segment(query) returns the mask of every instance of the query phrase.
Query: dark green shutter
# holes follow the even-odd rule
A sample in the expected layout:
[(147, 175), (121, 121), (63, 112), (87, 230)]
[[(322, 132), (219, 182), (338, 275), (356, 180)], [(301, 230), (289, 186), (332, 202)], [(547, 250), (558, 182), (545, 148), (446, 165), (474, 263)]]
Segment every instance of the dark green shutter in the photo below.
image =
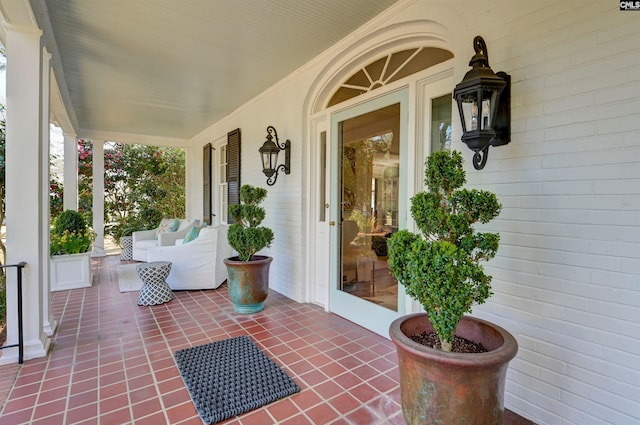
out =
[[(238, 128), (228, 133), (227, 146), (227, 175), (228, 201), (229, 205), (240, 203), (239, 195), (240, 185), (240, 152), (241, 140), (240, 129)], [(230, 224), (234, 222), (230, 214), (228, 214), (227, 222)]]

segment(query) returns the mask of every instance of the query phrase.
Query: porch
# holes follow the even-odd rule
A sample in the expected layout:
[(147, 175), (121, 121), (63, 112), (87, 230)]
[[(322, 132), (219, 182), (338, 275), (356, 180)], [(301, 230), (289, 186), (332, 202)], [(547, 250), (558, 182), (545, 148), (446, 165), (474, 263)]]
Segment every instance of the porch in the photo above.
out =
[[(93, 259), (94, 283), (91, 288), (53, 293), (52, 312), (59, 324), (49, 356), (26, 361), (21, 367), (15, 364), (0, 366), (0, 373), (5, 388), (0, 387), (0, 425), (33, 424), (202, 424), (174, 362), (173, 354), (176, 350), (225, 338), (247, 334), (299, 384), (300, 393), (224, 422), (228, 424), (404, 424), (400, 409), (398, 374), (395, 349), (392, 342), (314, 305), (297, 303), (271, 290), (264, 312), (249, 316), (234, 314), (224, 286), (217, 290), (176, 292), (174, 301), (160, 306), (141, 307), (136, 304), (137, 292), (119, 293), (116, 270), (121, 261), (117, 254)], [(530, 423), (508, 412), (504, 424), (513, 425)]]

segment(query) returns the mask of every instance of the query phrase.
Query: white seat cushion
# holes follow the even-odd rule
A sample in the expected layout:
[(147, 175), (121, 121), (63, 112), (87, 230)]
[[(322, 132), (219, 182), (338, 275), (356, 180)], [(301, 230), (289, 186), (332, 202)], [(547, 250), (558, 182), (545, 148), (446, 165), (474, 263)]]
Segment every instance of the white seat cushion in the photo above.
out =
[(158, 246), (158, 241), (154, 239), (150, 240), (146, 240), (138, 241), (136, 245), (136, 248), (146, 250), (152, 247), (154, 247)]

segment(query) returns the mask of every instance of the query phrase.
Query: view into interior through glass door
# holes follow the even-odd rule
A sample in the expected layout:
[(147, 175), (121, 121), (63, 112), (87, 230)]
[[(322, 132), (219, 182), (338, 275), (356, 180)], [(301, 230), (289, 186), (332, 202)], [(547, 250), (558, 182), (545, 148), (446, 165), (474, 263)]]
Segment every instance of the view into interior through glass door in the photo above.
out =
[(398, 228), (400, 145), (400, 104), (397, 103), (374, 111), (342, 121), (339, 127), (341, 143), (341, 209), (340, 262), (341, 278), (339, 290), (394, 311), (398, 310), (398, 283), (390, 273), (388, 265), (387, 240)]

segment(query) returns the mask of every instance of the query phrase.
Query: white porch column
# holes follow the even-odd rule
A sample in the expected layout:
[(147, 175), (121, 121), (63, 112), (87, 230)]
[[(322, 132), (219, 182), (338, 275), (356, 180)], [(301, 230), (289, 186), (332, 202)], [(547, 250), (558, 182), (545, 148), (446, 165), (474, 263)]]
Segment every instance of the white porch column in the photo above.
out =
[[(48, 237), (44, 233), (42, 223), (48, 221), (44, 192), (48, 193), (48, 184), (43, 188), (43, 173), (47, 173), (48, 161), (43, 165), (42, 124), (42, 104), (48, 104), (49, 94), (42, 91), (42, 60), (41, 30), (5, 24), (7, 61), (6, 80), (7, 103), (6, 108), (6, 214), (7, 264), (13, 264), (23, 261), (27, 263), (23, 277), (23, 305), (24, 359), (46, 356), (50, 342), (43, 330), (43, 303), (48, 302), (43, 296), (44, 281), (48, 279), (43, 268), (43, 259), (48, 257)], [(16, 344), (18, 340), (17, 281), (16, 269), (7, 269), (7, 344)], [(18, 348), (4, 349), (0, 363), (12, 363), (18, 361)]]
[(92, 203), (93, 223), (93, 230), (97, 234), (93, 245), (92, 257), (101, 257), (106, 255), (104, 244), (104, 141), (97, 140), (93, 140), (93, 145), (92, 149), (93, 155), (93, 199)]
[[(202, 190), (201, 188), (195, 198), (191, 192), (191, 188), (193, 188), (193, 178), (190, 172), (185, 172), (185, 218), (196, 218), (200, 220), (203, 225), (203, 208), (201, 203), (196, 209), (194, 203), (195, 199), (202, 199)], [(202, 156), (198, 156), (194, 155), (194, 147), (192, 146), (184, 148), (185, 154), (185, 170), (198, 170), (202, 174), (201, 165), (194, 165), (194, 158), (199, 158), (199, 161), (202, 162)], [(200, 177), (198, 181), (202, 182), (202, 177)], [(201, 153), (202, 148), (198, 148)]]
[[(49, 223), (50, 215), (50, 123), (49, 119), (50, 109), (49, 95), (50, 91), (50, 64), (51, 54), (44, 48), (42, 58), (42, 123), (41, 127), (42, 151), (42, 157), (41, 162), (43, 171), (42, 176), (42, 187), (46, 189), (41, 192), (42, 200), (42, 208), (43, 220), (41, 221), (43, 238), (48, 247), (50, 236), (50, 227)], [(49, 255), (48, 250), (42, 253), (41, 261), (43, 277), (42, 293), (43, 301), (41, 305), (43, 322), (43, 330), (47, 336), (51, 336), (54, 334), (57, 324), (50, 311), (50, 302)]]
[(64, 133), (64, 141), (63, 162), (64, 166), (63, 173), (63, 183), (64, 187), (63, 198), (63, 210), (78, 210), (78, 158), (77, 135), (73, 133)]

